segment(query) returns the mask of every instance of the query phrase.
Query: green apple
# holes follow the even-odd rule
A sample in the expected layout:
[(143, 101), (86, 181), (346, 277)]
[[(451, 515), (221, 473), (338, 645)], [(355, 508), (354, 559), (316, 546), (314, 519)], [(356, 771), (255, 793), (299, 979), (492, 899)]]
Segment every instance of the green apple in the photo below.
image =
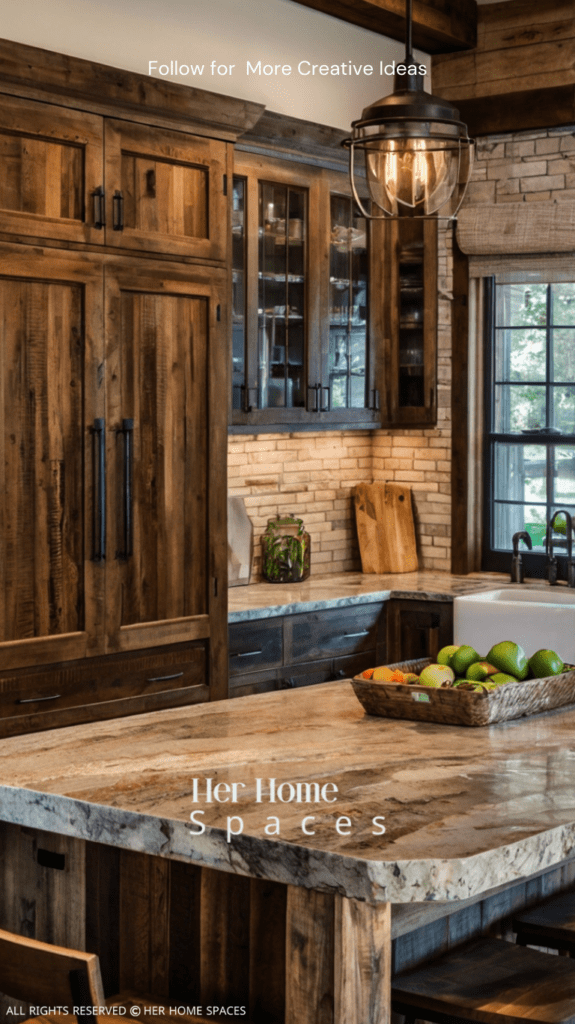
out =
[(540, 649), (530, 658), (528, 664), (534, 677), (541, 678), (559, 674), (563, 671), (564, 663), (557, 653), (548, 649)]
[(450, 662), (453, 655), (459, 649), (459, 645), (447, 645), (442, 648), (439, 652), (437, 656), (437, 663), (441, 665), (450, 665)]
[(466, 672), (470, 665), (481, 660), (481, 657), (474, 648), (468, 645), (461, 645), (451, 658), (450, 662), (450, 666), (453, 670), (456, 676), (465, 676)]
[(424, 686), (435, 687), (440, 687), (445, 684), (449, 685), (453, 682), (455, 675), (452, 669), (448, 666), (437, 664), (431, 664), (422, 670), (419, 677), (419, 684)]
[(471, 664), (466, 672), (466, 678), (470, 680), (482, 682), (489, 677), (494, 675), (498, 671), (496, 667), (492, 665), (486, 660), (482, 660)]
[(487, 655), (487, 660), (497, 668), (501, 672), (509, 675), (520, 681), (526, 679), (529, 669), (527, 657), (523, 648), (513, 641), (507, 640), (499, 643), (493, 646)]
[(492, 683), (496, 686), (502, 685), (511, 682), (517, 682), (516, 677), (510, 674), (499, 672), (489, 677), (488, 683)]

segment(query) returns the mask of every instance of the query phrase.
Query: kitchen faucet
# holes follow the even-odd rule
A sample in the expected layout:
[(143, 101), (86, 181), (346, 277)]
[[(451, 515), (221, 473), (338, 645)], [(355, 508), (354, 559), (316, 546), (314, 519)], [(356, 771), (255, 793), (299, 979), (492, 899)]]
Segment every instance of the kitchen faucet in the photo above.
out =
[(526, 531), (519, 531), (514, 534), (512, 538), (513, 549), (513, 553), (510, 578), (513, 583), (524, 583), (524, 570), (521, 553), (519, 551), (519, 544), (520, 540), (524, 540), (529, 550), (532, 550), (532, 542), (530, 534)]
[(572, 549), (573, 535), (573, 524), (571, 515), (566, 509), (560, 509), (555, 512), (548, 525), (546, 535), (547, 575), (550, 585), (556, 585), (558, 581), (558, 568), (557, 559), (553, 552), (553, 538), (552, 536), (557, 516), (564, 515), (566, 524), (567, 562), (567, 583), (570, 588), (575, 588), (575, 565), (573, 561)]

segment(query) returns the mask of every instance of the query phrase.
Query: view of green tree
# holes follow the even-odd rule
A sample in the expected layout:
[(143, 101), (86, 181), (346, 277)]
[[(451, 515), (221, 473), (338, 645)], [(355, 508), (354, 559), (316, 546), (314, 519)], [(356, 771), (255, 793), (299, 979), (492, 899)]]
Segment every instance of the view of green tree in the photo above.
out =
[(492, 430), (496, 433), (517, 435), (517, 443), (494, 442), (492, 447), (494, 472), (493, 541), (496, 548), (509, 548), (513, 531), (525, 528), (530, 532), (535, 546), (541, 548), (544, 542), (546, 524), (555, 507), (575, 507), (575, 445), (550, 443), (548, 434), (575, 435), (575, 283), (538, 284), (525, 282), (520, 284), (496, 285), (495, 297), (493, 411)]

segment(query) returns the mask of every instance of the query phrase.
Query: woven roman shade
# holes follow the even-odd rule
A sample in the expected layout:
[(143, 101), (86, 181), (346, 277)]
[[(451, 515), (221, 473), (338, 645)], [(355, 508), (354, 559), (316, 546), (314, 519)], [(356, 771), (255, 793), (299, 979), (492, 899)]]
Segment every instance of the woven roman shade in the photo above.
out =
[(559, 202), (548, 201), (524, 203), (484, 204), (464, 206), (458, 217), (456, 232), (457, 241), (461, 250), (470, 257), (516, 257), (521, 255), (570, 253), (570, 266), (575, 265), (575, 201), (568, 200)]

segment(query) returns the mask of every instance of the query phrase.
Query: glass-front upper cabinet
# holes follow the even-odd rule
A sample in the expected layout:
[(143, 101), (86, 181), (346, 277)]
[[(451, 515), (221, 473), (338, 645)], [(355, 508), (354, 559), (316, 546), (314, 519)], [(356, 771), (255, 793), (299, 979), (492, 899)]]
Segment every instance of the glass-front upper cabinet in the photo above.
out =
[(233, 286), (232, 309), (232, 423), (235, 428), (315, 429), (334, 424), (378, 425), (377, 396), (373, 388), (370, 361), (370, 333), (368, 313), (369, 253), (366, 225), (348, 195), (332, 192), (333, 178), (343, 185), (345, 176), (329, 175), (321, 169), (236, 153), (232, 220)]
[(381, 319), (382, 344), (378, 374), (382, 399), (382, 419), (385, 426), (429, 426), (435, 424), (437, 417), (437, 223), (432, 221), (399, 219), (376, 224), (373, 233), (384, 257), (376, 270), (377, 282), (374, 287), (380, 297), (378, 315)]

